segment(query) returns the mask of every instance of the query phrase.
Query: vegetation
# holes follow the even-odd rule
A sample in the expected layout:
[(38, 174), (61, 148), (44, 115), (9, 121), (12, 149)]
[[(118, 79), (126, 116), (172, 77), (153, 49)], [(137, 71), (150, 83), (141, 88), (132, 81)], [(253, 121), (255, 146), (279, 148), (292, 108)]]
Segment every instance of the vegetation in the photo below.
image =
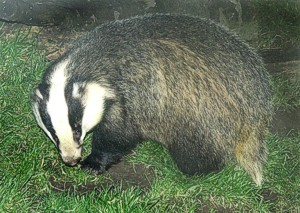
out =
[(278, 74), (273, 76), (272, 83), (273, 97), (273, 101), (275, 109), (276, 110), (280, 108), (286, 111), (291, 111), (295, 109), (300, 107), (300, 82), (295, 77), (295, 80), (293, 81), (285, 75), (283, 74)]
[[(155, 179), (150, 181), (150, 188), (134, 187), (123, 188), (121, 184), (114, 187), (103, 185), (106, 177), (94, 175), (82, 170), (78, 167), (70, 168), (63, 164), (54, 146), (37, 126), (32, 114), (29, 100), (30, 92), (39, 80), (41, 75), (48, 63), (44, 56), (46, 52), (38, 49), (36, 40), (20, 32), (13, 36), (7, 37), (1, 33), (0, 46), (0, 148), (0, 212), (129, 212), (194, 212), (198, 211), (209, 212), (223, 211), (238, 212), (300, 212), (300, 133), (288, 138), (270, 134), (266, 138), (269, 149), (269, 156), (264, 173), (265, 180), (261, 188), (256, 187), (248, 175), (233, 163), (220, 172), (204, 176), (187, 177), (181, 174), (175, 166), (168, 153), (162, 146), (151, 142), (147, 142), (137, 148), (135, 152), (125, 160), (129, 162), (145, 164), (152, 167), (155, 173)], [(293, 94), (294, 87), (284, 86), (284, 81), (276, 80), (274, 84), (276, 95), (276, 106), (285, 105), (284, 94)], [(84, 156), (88, 154), (90, 148), (88, 139), (85, 145)]]
[(262, 47), (277, 47), (286, 48), (291, 47), (300, 46), (300, 0), (290, 0), (286, 1), (278, 0), (255, 0), (255, 4), (257, 9), (257, 17), (259, 28), (259, 35)]

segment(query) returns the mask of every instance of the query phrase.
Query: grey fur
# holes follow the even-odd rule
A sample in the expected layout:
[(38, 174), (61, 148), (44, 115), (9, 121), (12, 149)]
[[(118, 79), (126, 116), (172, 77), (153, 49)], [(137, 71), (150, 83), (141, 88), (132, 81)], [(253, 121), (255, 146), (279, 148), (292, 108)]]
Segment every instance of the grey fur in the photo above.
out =
[[(221, 169), (228, 160), (235, 159), (252, 177), (257, 184), (261, 183), (263, 165), (266, 159), (266, 146), (263, 138), (271, 118), (272, 110), (269, 76), (265, 70), (262, 60), (251, 48), (232, 33), (223, 27), (208, 20), (188, 16), (166, 15), (157, 14), (136, 17), (102, 25), (81, 39), (45, 73), (40, 87), (46, 87), (47, 80), (53, 71), (55, 65), (68, 58), (70, 62), (65, 72), (69, 75), (66, 91), (66, 97), (70, 92), (67, 88), (75, 82), (94, 82), (110, 90), (116, 96), (106, 100), (105, 113), (101, 122), (93, 130), (93, 147), (92, 154), (81, 164), (85, 166), (102, 172), (141, 142), (147, 140), (159, 141), (169, 149), (172, 156), (181, 171), (190, 175)], [(69, 109), (74, 107), (67, 101)], [(45, 88), (42, 92), (47, 93)]]

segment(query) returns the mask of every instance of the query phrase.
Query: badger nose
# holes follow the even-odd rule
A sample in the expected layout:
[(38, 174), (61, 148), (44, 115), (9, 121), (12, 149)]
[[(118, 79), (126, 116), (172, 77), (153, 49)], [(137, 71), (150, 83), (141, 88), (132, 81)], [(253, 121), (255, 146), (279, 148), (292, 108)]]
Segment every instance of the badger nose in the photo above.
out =
[(72, 167), (78, 164), (79, 160), (80, 162), (82, 158), (81, 157), (77, 158), (73, 159), (75, 158), (69, 157), (67, 157), (63, 159), (64, 163), (68, 166)]

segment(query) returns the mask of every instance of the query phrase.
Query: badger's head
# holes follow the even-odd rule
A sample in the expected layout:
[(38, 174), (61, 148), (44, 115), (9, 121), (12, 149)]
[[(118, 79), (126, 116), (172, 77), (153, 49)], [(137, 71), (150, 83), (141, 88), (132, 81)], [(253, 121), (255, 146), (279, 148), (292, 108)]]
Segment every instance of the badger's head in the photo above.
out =
[(107, 98), (112, 98), (113, 96), (106, 87), (101, 86), (95, 82), (89, 81), (72, 80), (72, 73), (68, 72), (68, 60), (65, 60), (52, 67), (47, 77), (45, 77), (39, 86), (32, 94), (31, 98), (33, 111), (37, 122), (40, 127), (52, 141), (58, 149), (63, 161), (70, 166), (76, 165), (81, 159), (81, 153), (83, 140), (87, 132), (91, 130), (101, 121), (104, 110), (104, 105)]

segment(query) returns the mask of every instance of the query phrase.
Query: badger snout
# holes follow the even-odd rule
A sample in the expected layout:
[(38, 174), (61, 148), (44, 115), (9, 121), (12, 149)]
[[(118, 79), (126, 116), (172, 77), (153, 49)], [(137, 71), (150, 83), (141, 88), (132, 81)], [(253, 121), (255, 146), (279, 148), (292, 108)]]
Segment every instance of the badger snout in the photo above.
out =
[(60, 153), (62, 159), (65, 164), (72, 167), (79, 163), (82, 158), (81, 151), (82, 151), (82, 147), (77, 145), (77, 143), (73, 142), (66, 142), (62, 140), (59, 145), (58, 149)]
[(72, 167), (76, 165), (80, 162), (82, 158), (80, 157), (75, 158), (73, 157), (64, 157), (63, 160), (66, 165)]

